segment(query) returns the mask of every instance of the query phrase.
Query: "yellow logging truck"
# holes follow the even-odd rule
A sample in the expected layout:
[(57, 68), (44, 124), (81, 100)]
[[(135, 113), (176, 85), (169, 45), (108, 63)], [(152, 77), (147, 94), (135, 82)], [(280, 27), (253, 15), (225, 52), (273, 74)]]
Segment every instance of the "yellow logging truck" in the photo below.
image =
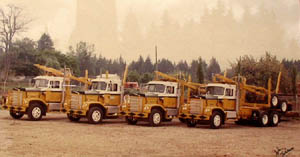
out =
[(173, 118), (177, 118), (179, 112), (180, 106), (184, 104), (184, 86), (187, 86), (191, 88), (196, 89), (196, 87), (190, 85), (186, 82), (167, 75), (156, 71), (156, 74), (166, 79), (164, 80), (160, 80), (150, 81), (146, 86), (148, 91), (143, 94), (133, 95), (126, 95), (124, 99), (124, 104), (122, 105), (122, 109), (121, 114), (125, 117), (128, 124), (135, 125), (139, 120), (148, 121), (151, 126), (159, 126), (163, 121), (167, 122), (172, 120)]
[(104, 119), (115, 118), (119, 116), (120, 108), (123, 98), (123, 85), (125, 84), (128, 70), (127, 66), (124, 73), (123, 83), (118, 75), (107, 74), (103, 74), (99, 76), (91, 81), (91, 85), (88, 90), (75, 92), (74, 90), (71, 95), (71, 98), (67, 100), (65, 104), (65, 108), (67, 111), (67, 115), (70, 121), (79, 121), (81, 117), (86, 117), (91, 124), (96, 124), (100, 123)]
[(40, 69), (47, 72), (47, 75), (43, 76), (38, 76), (33, 79), (34, 83), (32, 87), (28, 88), (15, 88), (11, 91), (9, 91), (8, 96), (1, 101), (3, 101), (2, 108), (9, 111), (11, 116), (15, 119), (19, 119), (23, 117), (24, 114), (27, 114), (29, 119), (36, 121), (42, 119), (42, 116), (46, 116), (46, 112), (57, 111), (65, 111), (63, 105), (70, 97), (70, 79), (76, 80), (84, 83), (88, 83), (86, 78), (77, 78), (71, 75), (70, 69), (65, 69), (64, 73), (55, 69), (36, 64), (35, 66)]
[[(221, 75), (215, 75), (214, 83), (208, 83), (206, 89), (206, 94), (199, 97), (192, 97), (188, 103), (182, 106), (181, 113), (179, 114), (179, 118), (185, 119), (189, 127), (195, 127), (199, 123), (209, 123), (211, 128), (215, 129), (220, 128), (222, 124), (225, 124), (225, 121), (229, 119), (234, 119), (239, 124), (245, 121), (250, 121), (254, 122), (260, 126), (277, 126), (280, 120), (280, 112), (282, 104), (286, 104), (286, 101), (283, 100), (279, 101), (277, 96), (280, 80), (281, 73), (279, 73), (276, 89), (275, 91), (271, 91), (271, 79), (269, 79), (268, 84), (268, 90), (262, 87), (258, 87), (246, 84), (246, 79), (241, 77), (237, 77), (234, 79), (230, 79), (225, 77)], [(219, 81), (215, 80), (219, 79)]]

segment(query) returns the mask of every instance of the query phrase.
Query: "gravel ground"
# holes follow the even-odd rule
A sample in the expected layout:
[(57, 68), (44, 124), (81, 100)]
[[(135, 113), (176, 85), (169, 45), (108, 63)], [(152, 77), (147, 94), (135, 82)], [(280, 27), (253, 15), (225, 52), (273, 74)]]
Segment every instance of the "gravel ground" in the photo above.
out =
[(272, 127), (262, 128), (251, 126), (239, 126), (229, 121), (223, 128), (216, 130), (210, 129), (205, 125), (199, 125), (195, 128), (188, 128), (177, 120), (173, 120), (173, 122), (164, 124), (160, 127), (153, 128), (148, 126), (146, 122), (139, 122), (137, 126), (127, 125), (123, 119), (105, 120), (102, 124), (96, 125), (92, 125), (88, 124), (86, 119), (82, 119), (79, 123), (73, 123), (68, 120), (64, 114), (54, 113), (49, 114), (41, 121), (35, 122), (27, 120), (27, 115), (20, 120), (14, 120), (10, 117), (8, 111), (0, 111), (0, 156), (76, 156), (159, 156), (276, 156), (273, 151), (276, 147), (283, 148), (289, 148), (294, 147), (293, 151), (288, 154), (291, 156), (300, 156), (300, 120), (286, 120), (281, 122), (278, 127)]

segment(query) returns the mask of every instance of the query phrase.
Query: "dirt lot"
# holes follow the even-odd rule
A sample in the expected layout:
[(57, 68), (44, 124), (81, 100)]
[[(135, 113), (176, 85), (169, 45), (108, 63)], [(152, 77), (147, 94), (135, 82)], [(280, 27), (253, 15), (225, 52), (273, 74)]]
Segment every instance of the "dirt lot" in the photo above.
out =
[(208, 126), (200, 125), (195, 128), (188, 128), (183, 124), (176, 120), (171, 123), (167, 123), (160, 127), (155, 128), (147, 126), (145, 122), (139, 122), (137, 126), (129, 126), (121, 119), (109, 120), (105, 120), (103, 124), (97, 125), (93, 125), (87, 124), (86, 118), (77, 123), (71, 123), (64, 114), (48, 114), (42, 121), (36, 122), (28, 121), (25, 115), (22, 120), (13, 120), (9, 115), (7, 111), (0, 111), (0, 156), (104, 156), (275, 156), (273, 150), (277, 147), (296, 148), (289, 154), (293, 156), (300, 156), (300, 121), (294, 120), (284, 121), (277, 127), (260, 128), (251, 126), (240, 126), (236, 125), (232, 122), (227, 123), (222, 129), (216, 130), (209, 129)]

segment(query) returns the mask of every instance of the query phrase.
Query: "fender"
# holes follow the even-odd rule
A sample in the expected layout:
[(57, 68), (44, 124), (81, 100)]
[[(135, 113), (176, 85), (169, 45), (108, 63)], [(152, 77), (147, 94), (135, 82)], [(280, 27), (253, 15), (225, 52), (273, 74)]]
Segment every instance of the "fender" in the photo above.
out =
[(29, 107), (30, 103), (34, 101), (36, 101), (40, 102), (46, 106), (48, 108), (49, 105), (42, 99), (38, 98), (28, 98), (24, 99), (23, 105), (26, 107)]
[(165, 107), (159, 104), (145, 104), (144, 106), (144, 110), (143, 108), (144, 112), (150, 113), (152, 109), (152, 108), (157, 107), (161, 108), (165, 113), (166, 111)]
[(226, 117), (226, 114), (223, 109), (224, 108), (213, 106), (207, 106), (204, 110), (204, 114), (207, 115), (212, 115), (214, 109), (215, 110), (221, 110)]
[(85, 110), (89, 110), (90, 106), (94, 104), (96, 105), (100, 105), (98, 106), (105, 108), (103, 109), (107, 110), (107, 108), (102, 102), (96, 101), (87, 101), (89, 102), (84, 102), (83, 105), (83, 109)]

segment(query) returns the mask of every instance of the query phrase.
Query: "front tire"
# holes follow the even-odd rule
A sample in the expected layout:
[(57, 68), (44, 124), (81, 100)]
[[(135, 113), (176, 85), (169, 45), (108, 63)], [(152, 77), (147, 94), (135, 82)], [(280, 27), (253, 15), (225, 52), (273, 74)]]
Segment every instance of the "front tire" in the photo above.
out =
[(223, 119), (223, 117), (221, 113), (217, 111), (213, 112), (213, 113), (210, 120), (210, 128), (215, 129), (219, 129), (221, 127)]
[(278, 125), (280, 121), (280, 117), (278, 113), (278, 112), (275, 111), (271, 113), (269, 117), (270, 121), (269, 119), (270, 123), (270, 126), (274, 126), (272, 127), (278, 126)]
[(101, 108), (97, 107), (93, 107), (89, 109), (87, 116), (88, 122), (91, 124), (98, 124), (102, 121), (103, 117), (103, 112)]
[(43, 108), (42, 107), (40, 104), (34, 103), (35, 104), (31, 104), (27, 111), (28, 118), (33, 121), (37, 121), (42, 119)]
[(78, 117), (75, 117), (69, 114), (67, 114), (68, 119), (72, 122), (77, 122), (82, 118)]
[(126, 116), (125, 118), (126, 122), (130, 125), (136, 125), (138, 121), (132, 117), (130, 117)]
[(162, 115), (161, 111), (157, 109), (153, 109), (151, 112), (150, 117), (149, 115), (149, 120), (150, 126), (154, 126), (152, 127), (159, 126), (161, 124), (162, 120)]
[(21, 119), (24, 115), (24, 113), (16, 112), (10, 111), (10, 116), (14, 119)]

